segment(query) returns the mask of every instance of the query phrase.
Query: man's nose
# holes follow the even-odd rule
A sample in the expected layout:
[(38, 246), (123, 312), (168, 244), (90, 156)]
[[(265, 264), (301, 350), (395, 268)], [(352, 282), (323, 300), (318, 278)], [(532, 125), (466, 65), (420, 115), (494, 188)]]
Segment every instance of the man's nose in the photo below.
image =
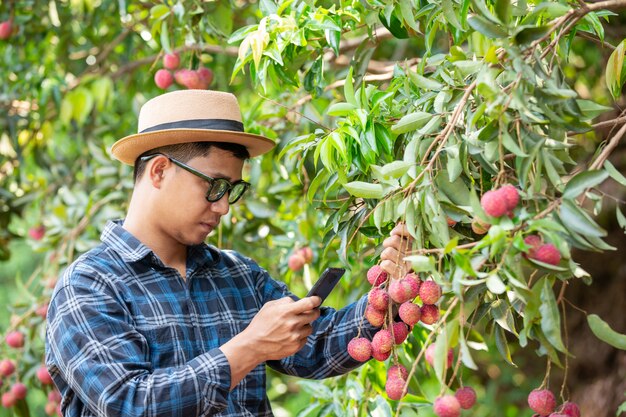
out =
[(211, 203), (211, 210), (216, 213), (220, 214), (221, 216), (226, 215), (229, 211), (230, 205), (228, 201), (229, 194), (227, 191), (219, 200)]

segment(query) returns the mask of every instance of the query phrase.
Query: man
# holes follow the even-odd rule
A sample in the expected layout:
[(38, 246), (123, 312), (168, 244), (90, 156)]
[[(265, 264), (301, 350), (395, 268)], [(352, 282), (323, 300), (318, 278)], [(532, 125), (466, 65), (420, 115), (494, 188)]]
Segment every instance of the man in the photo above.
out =
[[(319, 297), (297, 298), (252, 260), (234, 251), (220, 250), (204, 243), (207, 236), (250, 185), (240, 179), (245, 159), (272, 150), (272, 140), (243, 132), (239, 107), (234, 95), (204, 90), (186, 90), (164, 94), (149, 101), (140, 109), (139, 132), (113, 144), (112, 153), (119, 161), (135, 165), (135, 186), (125, 220), (108, 223), (102, 234), (102, 244), (78, 258), (58, 281), (49, 306), (46, 345), (46, 364), (63, 397), (62, 406), (64, 416), (210, 416), (272, 416), (266, 392), (265, 364), (281, 372), (308, 378), (321, 378), (342, 374), (360, 365), (349, 357), (345, 348), (361, 326), (363, 334), (371, 336), (373, 330), (362, 318), (367, 301), (366, 297), (338, 311), (320, 306)], [(386, 242), (383, 267), (390, 271), (405, 268), (401, 246), (406, 247), (405, 233), (399, 229)]]

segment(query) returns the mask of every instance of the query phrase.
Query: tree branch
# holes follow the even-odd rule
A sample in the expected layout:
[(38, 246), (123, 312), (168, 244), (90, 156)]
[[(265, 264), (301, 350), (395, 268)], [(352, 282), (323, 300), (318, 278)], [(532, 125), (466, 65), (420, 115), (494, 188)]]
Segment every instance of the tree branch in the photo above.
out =
[(595, 161), (589, 166), (589, 170), (598, 169), (603, 166), (604, 163), (611, 153), (618, 145), (620, 141), (626, 132), (626, 123), (620, 129), (608, 142), (606, 146), (598, 156)]

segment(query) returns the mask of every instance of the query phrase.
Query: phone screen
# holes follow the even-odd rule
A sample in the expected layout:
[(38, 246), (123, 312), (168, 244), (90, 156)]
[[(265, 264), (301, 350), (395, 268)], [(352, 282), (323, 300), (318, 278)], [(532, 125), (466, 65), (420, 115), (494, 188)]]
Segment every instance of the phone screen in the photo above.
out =
[(326, 298), (339, 281), (344, 274), (346, 269), (340, 268), (327, 268), (316, 282), (308, 293), (306, 297), (313, 296), (319, 296), (322, 300), (322, 304)]

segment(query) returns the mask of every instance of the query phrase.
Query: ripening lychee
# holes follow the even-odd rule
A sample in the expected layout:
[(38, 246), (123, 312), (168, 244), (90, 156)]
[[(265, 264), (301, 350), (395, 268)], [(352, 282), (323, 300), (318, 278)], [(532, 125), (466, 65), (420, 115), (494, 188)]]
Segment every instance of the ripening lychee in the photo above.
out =
[(50, 375), (46, 367), (44, 366), (40, 366), (42, 367), (39, 367), (36, 373), (37, 378), (39, 379), (42, 384), (47, 385), (52, 385), (53, 383), (52, 377)]
[(409, 334), (408, 328), (404, 322), (395, 322), (393, 325), (393, 331), (394, 341), (396, 345), (402, 344), (406, 339), (408, 336), (408, 332)]
[(563, 404), (560, 409), (560, 413), (569, 417), (579, 417), (581, 416), (579, 407), (576, 403), (568, 401)]
[(167, 70), (163, 69), (159, 69), (155, 74), (154, 79), (155, 83), (158, 87), (162, 89), (166, 89), (170, 87), (172, 85), (173, 81), (173, 77), (171, 73)]
[(385, 389), (388, 397), (392, 400), (399, 400), (403, 397), (404, 389), (406, 382), (405, 380), (398, 378), (388, 378), (386, 382)]
[(460, 417), (461, 408), (460, 404), (456, 397), (452, 395), (445, 395), (440, 397), (435, 400), (433, 408), (435, 413), (438, 417)]
[(187, 69), (181, 69), (174, 72), (174, 77), (177, 83), (189, 89), (201, 89), (202, 85), (200, 78), (196, 71)]
[(57, 389), (52, 389), (48, 394), (48, 401), (53, 402), (60, 403), (62, 399), (62, 397), (60, 393)]
[(44, 408), (46, 415), (51, 416), (55, 415), (58, 403), (56, 402), (47, 402)]
[(553, 412), (556, 406), (556, 400), (554, 394), (550, 391), (546, 389), (542, 390), (536, 389), (529, 394), (528, 399), (528, 404), (531, 409), (536, 412), (543, 416), (546, 416)]
[(408, 371), (404, 366), (397, 364), (399, 365), (394, 365), (389, 368), (387, 373), (387, 377), (388, 379), (393, 378), (397, 378), (402, 379), (406, 381), (408, 378)]
[(10, 391), (6, 392), (2, 395), (2, 403), (3, 407), (8, 408), (13, 407), (17, 401), (14, 394)]
[(439, 308), (435, 305), (427, 304), (423, 304), (420, 310), (421, 317), (420, 318), (421, 322), (428, 325), (434, 324), (439, 318)]
[(401, 320), (409, 326), (413, 326), (418, 323), (421, 317), (421, 312), (420, 307), (412, 302), (406, 302), (401, 304), (398, 311)]
[(8, 377), (14, 373), (16, 368), (15, 364), (12, 360), (8, 359), (4, 359), (0, 361), (0, 376), (4, 377)]
[(26, 398), (27, 393), (28, 389), (27, 388), (24, 384), (20, 382), (17, 382), (11, 386), (10, 392), (14, 395), (17, 400)]
[(507, 213), (508, 210), (506, 202), (503, 195), (497, 190), (491, 190), (482, 195), (481, 201), (481, 205), (486, 214), (492, 217), (500, 217)]
[(468, 386), (460, 388), (455, 392), (455, 396), (459, 402), (462, 409), (469, 409), (475, 404), (476, 400), (476, 394), (474, 389)]
[(354, 338), (348, 343), (347, 350), (350, 356), (354, 359), (360, 362), (364, 362), (370, 359), (372, 351), (372, 346), (369, 340), (363, 337)]
[(366, 308), (364, 315), (370, 324), (375, 327), (381, 327), (385, 321), (386, 312), (377, 309), (370, 305), (369, 304)]
[(40, 226), (33, 227), (28, 230), (28, 234), (31, 239), (38, 241), (42, 239), (44, 237), (46, 229), (44, 225), (38, 225)]
[(163, 57), (163, 64), (164, 68), (171, 70), (175, 70), (179, 67), (180, 63), (180, 57), (178, 53), (173, 53), (171, 54), (165, 54)]
[(449, 217), (446, 217), (447, 226), (452, 227), (456, 226), (457, 222), (453, 219)]
[(424, 304), (434, 304), (440, 299), (441, 295), (441, 287), (435, 282), (431, 280), (423, 282), (419, 290), (419, 294), (420, 298)]
[(405, 284), (409, 287), (410, 291), (410, 299), (414, 299), (419, 293), (422, 282), (418, 274), (412, 272), (407, 274), (404, 278)]
[(9, 20), (1, 22), (0, 25), (0, 40), (4, 40), (9, 39), (11, 35), (13, 30), (12, 20), (10, 18)]
[(386, 352), (392, 350), (394, 340), (392, 336), (390, 330), (384, 329), (379, 331), (373, 336), (372, 343), (372, 348), (379, 352)]
[(403, 277), (402, 279), (394, 280), (390, 283), (388, 293), (389, 291), (389, 295), (393, 301), (400, 304), (413, 299), (415, 295), (419, 289), (419, 286), (416, 286), (416, 282), (412, 279), (406, 280)]
[(558, 413), (554, 412), (556, 413), (552, 413), (547, 417), (568, 417), (568, 416), (564, 414)]
[(390, 357), (391, 353), (391, 350), (386, 352), (381, 352), (375, 349), (373, 349), (372, 352), (372, 357), (376, 360), (382, 362), (386, 360)]
[(486, 222), (485, 222), (478, 218), (474, 218), (471, 223), (471, 228), (473, 232), (479, 235), (482, 235), (487, 233), (491, 226), (492, 225)]
[(213, 73), (210, 69), (203, 67), (199, 67), (196, 71), (200, 80), (202, 84), (203, 89), (207, 89), (210, 85), (213, 79)]
[(387, 272), (382, 269), (379, 265), (374, 265), (368, 270), (367, 274), (367, 278), (369, 283), (374, 286), (378, 286), (386, 281), (388, 276)]
[(502, 196), (505, 202), (507, 210), (509, 212), (516, 208), (519, 202), (520, 198), (519, 193), (516, 187), (512, 185), (508, 184), (501, 187), (498, 191)]
[[(425, 359), (430, 365), (434, 367), (434, 365), (435, 349), (436, 345), (433, 343), (428, 346), (425, 352)], [(451, 367), (454, 359), (453, 354), (454, 356), (453, 349), (449, 348), (448, 350), (447, 357), (447, 365), (445, 365), (449, 368)]]
[(15, 348), (20, 348), (24, 346), (24, 335), (22, 332), (18, 331), (13, 331), (8, 333), (5, 339), (6, 342), (10, 347)]
[(378, 310), (385, 311), (387, 310), (389, 303), (389, 295), (386, 290), (381, 288), (375, 287), (368, 293), (368, 300), (370, 305)]
[(536, 251), (543, 243), (541, 236), (537, 235), (529, 235), (524, 238), (524, 243), (530, 247), (524, 255), (524, 257), (528, 257), (529, 258), (534, 259)]
[(293, 271), (298, 271), (304, 267), (305, 263), (306, 263), (304, 258), (301, 254), (297, 253), (294, 253), (289, 256), (288, 261), (288, 268)]
[(35, 314), (44, 319), (46, 319), (48, 308), (48, 303), (44, 303), (36, 308), (35, 313)]
[(313, 260), (313, 253), (312, 249), (308, 246), (301, 247), (303, 248), (298, 249), (297, 253), (301, 255), (305, 260), (305, 263), (311, 263)]
[(548, 243), (540, 246), (535, 252), (532, 258), (540, 262), (553, 265), (558, 265), (561, 259), (561, 255), (558, 249), (552, 244)]

